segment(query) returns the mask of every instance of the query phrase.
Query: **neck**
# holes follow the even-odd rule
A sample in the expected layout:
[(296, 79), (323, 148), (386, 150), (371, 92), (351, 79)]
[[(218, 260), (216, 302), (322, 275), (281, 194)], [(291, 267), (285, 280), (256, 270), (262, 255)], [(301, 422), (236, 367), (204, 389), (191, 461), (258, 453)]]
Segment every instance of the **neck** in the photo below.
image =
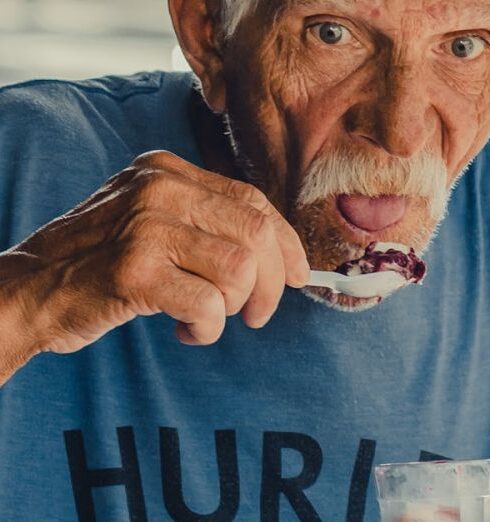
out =
[(287, 205), (279, 184), (268, 186), (264, 185), (265, 180), (254, 181), (246, 177), (242, 169), (238, 166), (229, 140), (227, 136), (227, 129), (222, 116), (212, 112), (197, 89), (192, 89), (189, 101), (189, 117), (196, 142), (206, 169), (229, 178), (254, 184), (267, 195), (272, 204), (285, 216), (289, 213)]
[(197, 144), (207, 170), (218, 173), (229, 178), (243, 180), (243, 176), (239, 169), (235, 166), (235, 160), (231, 145), (226, 135), (226, 127), (221, 116), (212, 112), (205, 102), (201, 94), (197, 89), (193, 89), (189, 101), (189, 113), (191, 125)]

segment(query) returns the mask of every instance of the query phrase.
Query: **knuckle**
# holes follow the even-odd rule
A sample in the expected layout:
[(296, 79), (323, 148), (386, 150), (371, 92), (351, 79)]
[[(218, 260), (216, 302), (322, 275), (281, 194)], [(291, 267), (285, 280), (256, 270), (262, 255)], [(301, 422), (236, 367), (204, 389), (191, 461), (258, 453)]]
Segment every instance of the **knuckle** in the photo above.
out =
[(231, 196), (249, 203), (261, 209), (265, 209), (269, 204), (269, 202), (265, 194), (253, 185), (251, 184), (242, 182), (237, 180), (230, 181), (230, 183), (228, 191)]
[(176, 155), (168, 151), (164, 150), (153, 150), (140, 155), (134, 160), (131, 165), (140, 168), (161, 168), (173, 163), (177, 159)]
[(216, 288), (211, 285), (207, 284), (200, 287), (192, 296), (190, 302), (190, 310), (192, 311), (192, 315), (198, 318), (216, 317), (220, 315), (224, 315), (223, 306), (223, 298), (221, 292)]
[(134, 179), (139, 170), (132, 165), (128, 166), (128, 167), (107, 179), (103, 186), (106, 187), (116, 188), (120, 186), (125, 184)]
[(230, 280), (234, 281), (247, 281), (253, 278), (257, 269), (257, 261), (252, 251), (245, 247), (237, 245), (231, 248), (229, 252), (223, 257), (223, 264)]
[(133, 180), (133, 187), (135, 195), (135, 200), (136, 204), (146, 204), (150, 198), (150, 195), (152, 198), (156, 190), (157, 182), (157, 177), (155, 171), (149, 168), (139, 170)]
[(138, 173), (136, 185), (137, 197), (140, 202), (148, 204), (157, 198), (164, 197), (167, 202), (182, 186), (182, 181), (179, 176), (167, 171), (148, 169), (150, 168), (142, 170)]
[(125, 228), (124, 235), (128, 242), (131, 248), (137, 248), (142, 241), (146, 241), (146, 247), (151, 246), (152, 240), (154, 244), (159, 240), (165, 231), (166, 225), (165, 221), (152, 210), (142, 209), (138, 209), (134, 214), (129, 221)]
[(274, 233), (272, 224), (268, 216), (261, 212), (253, 208), (247, 209), (247, 214), (244, 221), (245, 227), (245, 232), (250, 240), (260, 245), (263, 245), (271, 240)]

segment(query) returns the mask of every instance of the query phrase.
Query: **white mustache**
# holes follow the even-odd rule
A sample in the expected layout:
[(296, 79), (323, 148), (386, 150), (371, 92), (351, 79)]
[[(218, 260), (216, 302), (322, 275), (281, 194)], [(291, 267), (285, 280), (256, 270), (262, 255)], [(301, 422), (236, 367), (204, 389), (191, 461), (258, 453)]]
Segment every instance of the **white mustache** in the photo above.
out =
[(446, 186), (448, 173), (444, 162), (432, 153), (425, 151), (411, 159), (394, 158), (385, 165), (380, 165), (379, 160), (367, 154), (347, 148), (333, 150), (329, 155), (323, 155), (314, 160), (304, 178), (297, 201), (299, 208), (325, 199), (329, 196), (336, 196), (340, 194), (358, 194), (373, 197), (384, 195), (418, 196), (426, 199), (432, 218), (439, 218), (445, 214), (449, 196)]

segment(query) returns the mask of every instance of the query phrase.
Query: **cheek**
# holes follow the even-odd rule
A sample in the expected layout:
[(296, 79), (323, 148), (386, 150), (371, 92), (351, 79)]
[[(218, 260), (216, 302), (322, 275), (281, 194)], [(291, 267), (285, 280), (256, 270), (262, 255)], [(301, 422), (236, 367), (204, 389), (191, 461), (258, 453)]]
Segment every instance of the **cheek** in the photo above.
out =
[(432, 110), (436, 111), (439, 124), (434, 136), (435, 142), (431, 144), (441, 154), (449, 173), (448, 179), (450, 183), (454, 179), (473, 156), (469, 155), (478, 139), (478, 135), (481, 130), (480, 119), (480, 101), (458, 95), (446, 85), (435, 82), (428, 91), (432, 106)]
[[(229, 77), (231, 111), (240, 127), (240, 137), (245, 150), (251, 155), (267, 148), (267, 157), (283, 172), (294, 172), (294, 176), (298, 179), (298, 169), (313, 155), (324, 140), (326, 136), (330, 136), (332, 125), (342, 113), (336, 110), (340, 105), (328, 103), (329, 99), (338, 97), (335, 87), (337, 80), (325, 74), (319, 76), (314, 64), (307, 56), (303, 61), (300, 54), (291, 41), (278, 37), (272, 42), (265, 42), (262, 48), (253, 54), (249, 54), (240, 65), (233, 65)], [(246, 77), (243, 71), (255, 71)]]
[(271, 49), (269, 58), (270, 68), (268, 72), (271, 93), (282, 109), (287, 110), (291, 108), (299, 109), (310, 107), (312, 98), (323, 92), (321, 98), (324, 104), (328, 99), (328, 93), (335, 95), (332, 91), (351, 79), (369, 58), (369, 52), (366, 48), (360, 50), (346, 45), (339, 47), (322, 43), (308, 31), (304, 39), (293, 38), (287, 34), (279, 35)]
[(472, 61), (457, 63), (446, 61), (442, 59), (432, 62), (432, 66), (435, 73), (441, 82), (453, 91), (455, 98), (460, 96), (467, 99), (478, 98), (482, 96), (487, 89), (488, 81), (488, 73), (490, 65), (490, 60)]
[(292, 95), (293, 91), (286, 89), (277, 95), (283, 100), (283, 111), (286, 115), (289, 138), (294, 149), (298, 151), (296, 164), (292, 166), (297, 174), (306, 172), (311, 163), (320, 152), (334, 148), (348, 139), (345, 120), (345, 116), (352, 107), (364, 99), (372, 97), (372, 90), (376, 86), (371, 80), (374, 72), (372, 67), (367, 66), (360, 69), (341, 82), (325, 77), (323, 82), (306, 77), (295, 79), (294, 85), (299, 86), (300, 96), (296, 97)]
[[(339, 60), (339, 52), (324, 50), (321, 45), (305, 43), (286, 34), (269, 35), (253, 53), (243, 53), (244, 59), (238, 64), (231, 64), (230, 80), (233, 85), (234, 111), (246, 137), (246, 147), (248, 152), (267, 149), (267, 156), (284, 172), (299, 181), (300, 173), (304, 172), (319, 151), (342, 140), (343, 127), (341, 118), (359, 98), (365, 96), (375, 72), (374, 67), (368, 63), (352, 72), (365, 57), (356, 55), (350, 60)], [(244, 71), (253, 71), (246, 79)], [(257, 147), (259, 141), (263, 144), (262, 148)]]
[(490, 129), (490, 91), (489, 86), (490, 76), (489, 72), (490, 62), (482, 62), (478, 67), (470, 65), (466, 70), (462, 66), (457, 70), (449, 70), (444, 64), (436, 63), (432, 71), (427, 75), (431, 82), (428, 92), (431, 100), (441, 119), (443, 126), (443, 136), (445, 141), (444, 154), (452, 182), (464, 167), (481, 149), (487, 140)]

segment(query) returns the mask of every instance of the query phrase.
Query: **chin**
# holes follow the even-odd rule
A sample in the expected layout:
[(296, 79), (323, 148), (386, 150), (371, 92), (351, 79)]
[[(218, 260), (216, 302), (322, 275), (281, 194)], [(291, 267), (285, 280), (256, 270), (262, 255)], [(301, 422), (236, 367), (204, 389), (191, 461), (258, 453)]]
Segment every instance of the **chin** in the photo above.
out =
[[(422, 254), (434, 237), (441, 219), (432, 218), (426, 198), (411, 197), (404, 217), (398, 222), (378, 232), (369, 232), (358, 228), (346, 221), (339, 211), (336, 202), (336, 198), (332, 196), (320, 202), (296, 208), (292, 217), (292, 222), (303, 243), (312, 269), (317, 270), (332, 271), (344, 263), (362, 256), (367, 246), (374, 241), (400, 243), (413, 248), (418, 255)], [(358, 312), (370, 309), (381, 303), (382, 298), (378, 297), (363, 299), (335, 293), (328, 289), (315, 287), (305, 287), (302, 292), (315, 301), (344, 312)]]

